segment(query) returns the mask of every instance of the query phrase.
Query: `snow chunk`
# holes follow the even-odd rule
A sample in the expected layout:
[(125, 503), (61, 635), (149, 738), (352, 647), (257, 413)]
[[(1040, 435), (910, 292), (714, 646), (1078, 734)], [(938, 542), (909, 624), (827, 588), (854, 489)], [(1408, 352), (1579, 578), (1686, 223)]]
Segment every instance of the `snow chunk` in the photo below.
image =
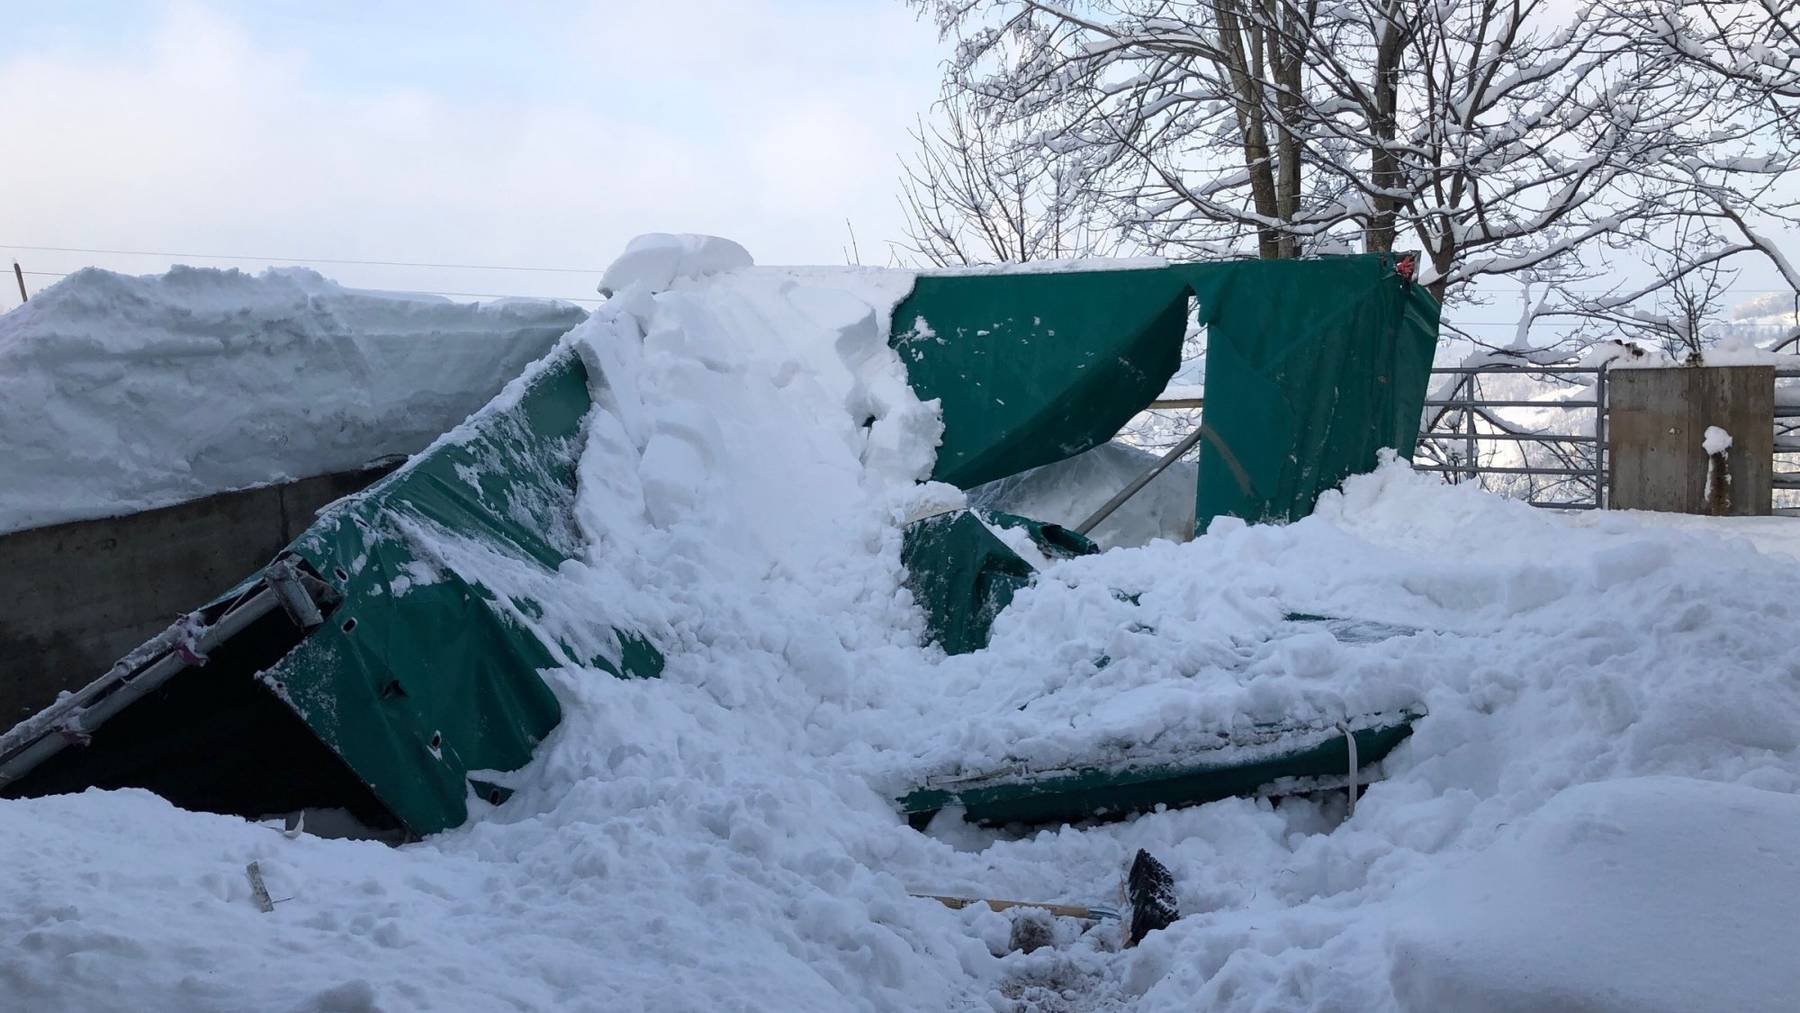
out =
[(1702, 444), (1705, 453), (1710, 456), (1727, 451), (1732, 445), (1732, 435), (1722, 428), (1715, 426), (1708, 426), (1705, 431)]
[(752, 266), (754, 260), (744, 247), (731, 240), (706, 235), (653, 233), (638, 236), (629, 242), (625, 252), (606, 270), (598, 287), (600, 293), (608, 297), (639, 284), (652, 294), (669, 290), (678, 279), (697, 279)]

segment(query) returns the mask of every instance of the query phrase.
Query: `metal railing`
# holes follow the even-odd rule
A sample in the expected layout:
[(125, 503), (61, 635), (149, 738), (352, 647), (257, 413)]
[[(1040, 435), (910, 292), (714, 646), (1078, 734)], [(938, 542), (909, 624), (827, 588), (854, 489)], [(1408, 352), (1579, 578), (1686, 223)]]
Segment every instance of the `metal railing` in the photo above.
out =
[[(1447, 395), (1425, 399), (1427, 425), (1421, 433), (1413, 467), (1417, 471), (1444, 474), (1448, 482), (1482, 481), (1483, 476), (1540, 477), (1551, 480), (1550, 488), (1540, 490), (1528, 480), (1526, 501), (1545, 508), (1594, 509), (1605, 506), (1607, 471), (1605, 415), (1607, 373), (1605, 365), (1588, 367), (1527, 364), (1433, 367), (1433, 392), (1440, 386), (1436, 377), (1460, 377)], [(1589, 399), (1549, 400), (1483, 397), (1478, 390), (1478, 380), (1485, 376), (1540, 376), (1592, 390)], [(1588, 433), (1531, 429), (1503, 418), (1495, 410), (1520, 408), (1594, 412)], [(1531, 446), (1543, 447), (1552, 462), (1538, 463), (1530, 452)], [(1542, 499), (1539, 493), (1559, 493), (1562, 498)], [(1493, 464), (1496, 455), (1510, 463)], [(1571, 485), (1580, 493), (1569, 499)], [(1500, 451), (1506, 446), (1514, 449), (1510, 454)], [(1484, 453), (1484, 443), (1494, 448)]]
[[(1441, 394), (1441, 377), (1459, 377), (1446, 396), (1430, 396), (1424, 401), (1426, 425), (1420, 433), (1412, 465), (1415, 471), (1442, 474), (1449, 482), (1482, 481), (1484, 476), (1550, 480), (1549, 489), (1527, 489), (1526, 502), (1546, 508), (1585, 510), (1606, 507), (1610, 464), (1607, 445), (1608, 367), (1497, 363), (1474, 366), (1433, 367), (1431, 391)], [(1777, 492), (1776, 513), (1800, 516), (1800, 385), (1789, 386), (1790, 398), (1784, 402), (1781, 380), (1800, 380), (1800, 367), (1776, 369), (1772, 487)], [(1481, 377), (1534, 376), (1575, 389), (1587, 388), (1590, 396), (1563, 400), (1486, 397), (1478, 389)], [(1569, 412), (1593, 412), (1592, 418), (1554, 429), (1530, 429), (1496, 414), (1496, 410), (1524, 408)], [(1152, 409), (1201, 409), (1204, 402), (1197, 397), (1154, 401)], [(1529, 448), (1543, 447), (1551, 461), (1534, 460)], [(1517, 482), (1502, 482), (1501, 493), (1518, 494)], [(1539, 493), (1561, 493), (1560, 498), (1543, 498)], [(1519, 449), (1510, 455), (1499, 449), (1509, 446)], [(1494, 463), (1497, 456), (1509, 463)]]
[[(1800, 378), (1800, 368), (1777, 368), (1774, 374), (1777, 379), (1773, 414), (1774, 420), (1773, 461), (1771, 467), (1771, 487), (1775, 494), (1774, 513), (1791, 516), (1800, 515), (1800, 507), (1795, 506), (1796, 496), (1781, 496), (1782, 491), (1800, 490), (1800, 462), (1790, 455), (1800, 454), (1800, 399), (1784, 404), (1782, 400), (1783, 388), (1779, 380)], [(1782, 464), (1790, 465), (1789, 470), (1778, 470)]]

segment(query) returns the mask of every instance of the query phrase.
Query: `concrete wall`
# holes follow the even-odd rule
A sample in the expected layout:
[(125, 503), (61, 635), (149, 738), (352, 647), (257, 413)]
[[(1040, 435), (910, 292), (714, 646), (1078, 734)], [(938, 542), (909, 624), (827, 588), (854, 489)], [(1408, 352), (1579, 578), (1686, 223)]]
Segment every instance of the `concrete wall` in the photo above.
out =
[(392, 469), (390, 465), (224, 494), (122, 517), (75, 522), (0, 535), (0, 732), (50, 703), (60, 691), (78, 688), (102, 674), (120, 656), (162, 630), (179, 615), (201, 605), (263, 565), (311, 523), (318, 508), (366, 486)]
[(1730, 433), (1734, 441), (1728, 455), (1730, 478), (1729, 515), (1766, 515), (1770, 513), (1773, 441), (1773, 368), (1765, 365), (1612, 370), (1608, 375), (1609, 507), (1619, 508), (1705, 514), (1708, 461), (1701, 444), (1707, 427), (1716, 425)]

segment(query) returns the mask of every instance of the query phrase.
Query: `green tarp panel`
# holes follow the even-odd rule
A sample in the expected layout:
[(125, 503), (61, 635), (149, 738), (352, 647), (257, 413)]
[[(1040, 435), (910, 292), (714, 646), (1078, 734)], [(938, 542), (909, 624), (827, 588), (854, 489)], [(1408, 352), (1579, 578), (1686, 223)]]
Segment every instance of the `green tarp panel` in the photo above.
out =
[(1303, 261), (1272, 261), (1226, 266), (1229, 274), (1197, 266), (1180, 268), (1193, 281), (1208, 328), (1205, 421), (1233, 451), (1247, 473), (1252, 491), (1243, 491), (1215, 446), (1201, 444), (1195, 530), (1203, 532), (1213, 517), (1230, 515), (1250, 521), (1297, 519), (1310, 513), (1319, 494), (1376, 465), (1378, 450), (1391, 448), (1408, 458), (1414, 449), (1438, 333), (1438, 305), (1424, 290), (1397, 275), (1388, 256), (1362, 256)]
[[(1251, 793), (1291, 778), (1348, 778), (1349, 756), (1345, 734), (1331, 726), (1263, 725), (1242, 733), (1220, 732), (1173, 757), (1120, 761), (1039, 771), (1008, 771), (1003, 774), (946, 779), (913, 791), (899, 800), (903, 812), (919, 821), (948, 806), (962, 806), (967, 820), (988, 824), (1066, 822), (1119, 817), (1156, 808), (1199, 804)], [(1379, 762), (1408, 736), (1421, 711), (1368, 715), (1350, 724), (1360, 766)], [(1293, 783), (1289, 794), (1307, 786)]]
[(344, 597), (323, 625), (261, 677), (411, 832), (422, 835), (462, 823), (470, 791), (484, 798), (493, 790), (470, 772), (519, 768), (560, 718), (559, 705), (537, 672), (572, 661), (593, 664), (619, 675), (656, 675), (663, 659), (644, 639), (622, 632), (617, 657), (570, 658), (562, 645), (542, 643), (521, 620), (538, 613), (537, 603), (524, 599), (501, 601), (472, 574), (459, 574), (431, 559), (429, 530), (478, 543), (483, 550), (552, 570), (582, 550), (573, 515), (582, 420), (591, 407), (585, 370), (576, 355), (566, 354), (535, 378), (515, 408), (478, 417), (470, 438), (441, 443), (390, 477), (332, 507), (289, 548)]
[[(331, 506), (267, 568), (200, 610), (202, 633), (251, 599), (262, 601), (298, 566), (304, 577), (293, 595), (310, 600), (324, 621), (308, 629), (287, 604), (207, 642), (206, 654), (169, 668), (170, 648), (155, 640), (141, 651), (142, 662), (168, 674), (145, 680), (134, 695), (117, 669), (81, 692), (122, 700), (79, 746), (59, 749), (28, 768), (18, 759), (8, 794), (37, 795), (99, 787), (145, 787), (184, 807), (255, 816), (318, 808), (346, 809), (374, 835), (423, 836), (463, 822), (470, 798), (497, 801), (507, 793), (488, 779), (522, 766), (561, 717), (557, 700), (539, 672), (572, 663), (594, 666), (618, 676), (655, 676), (663, 657), (642, 637), (614, 629), (580, 653), (549, 633), (540, 603), (506, 591), (510, 581), (544, 579), (585, 547), (573, 514), (583, 421), (591, 406), (585, 368), (568, 352), (540, 367), (511, 407), (485, 411), (378, 483)], [(41, 755), (36, 735), (21, 738), (15, 757)]]
[(945, 430), (932, 477), (965, 489), (1074, 455), (1106, 441), (1163, 389), (1179, 365), (1188, 304), (1185, 280), (1165, 268), (1133, 270), (975, 275), (921, 275), (894, 312), (890, 339), (907, 370), (909, 382), (922, 399), (941, 399)]
[(940, 400), (946, 430), (932, 478), (967, 488), (1080, 453), (1107, 440), (1162, 391), (1178, 366), (1190, 299), (1208, 334), (1205, 419), (1243, 463), (1253, 486), (1244, 492), (1211, 447), (1202, 448), (1198, 527), (1224, 512), (1250, 520), (1295, 519), (1309, 512), (1319, 493), (1374, 465), (1379, 447), (1412, 452), (1437, 331), (1437, 308), (1431, 297), (1397, 272), (1390, 254), (1297, 261), (1240, 261), (1107, 271), (921, 276), (893, 314), (891, 340), (919, 397)]
[(1064, 528), (994, 511), (980, 515), (968, 510), (955, 510), (919, 520), (905, 528), (901, 560), (907, 571), (907, 586), (927, 616), (928, 640), (954, 656), (986, 647), (993, 621), (1035, 574), (1033, 567), (990, 530), (988, 524), (1022, 529), (1048, 558), (1067, 558), (1099, 551), (1088, 539)]
[[(963, 807), (968, 819), (987, 824), (1064, 822), (1117, 817), (1162, 806), (1179, 807), (1263, 791), (1289, 794), (1348, 779), (1349, 756), (1343, 731), (1331, 724), (1316, 723), (1269, 723), (1196, 734), (1179, 749), (1163, 747), (1052, 769), (1032, 769), (1030, 763), (1012, 763), (1001, 771), (965, 773), (932, 779), (899, 799), (901, 809), (918, 825), (946, 806)], [(1270, 634), (1270, 640), (1320, 627), (1343, 644), (1371, 644), (1424, 632), (1420, 628), (1359, 619), (1288, 612)], [(1384, 759), (1408, 735), (1425, 710), (1417, 706), (1357, 716), (1346, 723), (1357, 744), (1358, 765), (1365, 768)], [(1104, 655), (1095, 661), (1096, 669), (1107, 666)]]

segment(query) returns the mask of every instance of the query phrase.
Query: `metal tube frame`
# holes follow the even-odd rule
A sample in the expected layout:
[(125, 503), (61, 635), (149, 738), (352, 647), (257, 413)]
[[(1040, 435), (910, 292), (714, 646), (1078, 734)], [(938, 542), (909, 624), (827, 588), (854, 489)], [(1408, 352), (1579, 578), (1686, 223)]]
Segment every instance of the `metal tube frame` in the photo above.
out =
[[(1593, 501), (1526, 501), (1540, 507), (1562, 509), (1603, 509), (1607, 501), (1606, 413), (1608, 366), (1565, 367), (1528, 364), (1492, 364), (1480, 366), (1433, 367), (1431, 375), (1461, 377), (1450, 397), (1425, 399), (1425, 407), (1459, 409), (1463, 419), (1439, 431), (1421, 433), (1419, 439), (1462, 444), (1459, 461), (1453, 453), (1448, 464), (1414, 464), (1415, 471), (1445, 474), (1450, 482), (1477, 481), (1482, 474), (1533, 475), (1561, 478), (1588, 478), (1593, 484)], [(1492, 408), (1537, 408), (1559, 410), (1593, 410), (1595, 417), (1591, 435), (1568, 435), (1552, 433), (1481, 433), (1477, 426), (1477, 410)], [(1483, 374), (1567, 376), (1592, 376), (1593, 398), (1578, 400), (1542, 400), (1484, 399), (1477, 396), (1475, 380)], [(1519, 467), (1482, 465), (1479, 444), (1488, 440), (1521, 444), (1528, 443), (1594, 448), (1592, 467)], [(1794, 414), (1800, 417), (1800, 406), (1794, 407)]]

